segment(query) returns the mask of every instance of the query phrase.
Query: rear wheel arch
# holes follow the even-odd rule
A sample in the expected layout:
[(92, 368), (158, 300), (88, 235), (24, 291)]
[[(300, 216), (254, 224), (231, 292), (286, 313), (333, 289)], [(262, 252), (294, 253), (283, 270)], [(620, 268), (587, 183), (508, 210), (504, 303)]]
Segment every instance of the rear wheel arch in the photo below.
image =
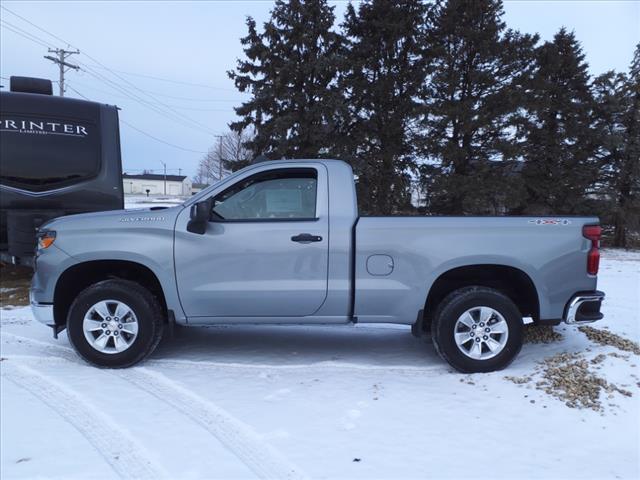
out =
[(114, 279), (120, 279), (135, 282), (150, 291), (157, 300), (166, 318), (167, 316), (167, 303), (164, 291), (158, 277), (149, 267), (137, 262), (122, 260), (93, 260), (72, 265), (61, 274), (57, 280), (54, 292), (54, 318), (56, 325), (66, 325), (67, 317), (71, 305), (80, 292), (92, 285), (105, 280)]
[(433, 317), (432, 337), (434, 346), (438, 354), (458, 371), (465, 373), (489, 372), (503, 369), (513, 361), (522, 347), (523, 326), (519, 310), (512, 300), (500, 291), (482, 286), (468, 286), (451, 292), (438, 306)]
[(538, 291), (531, 277), (521, 269), (511, 266), (496, 264), (476, 264), (456, 267), (446, 271), (439, 275), (432, 284), (428, 292), (424, 307), (423, 326), (425, 330), (429, 330), (431, 321), (438, 306), (451, 292), (463, 288), (473, 286), (481, 286), (494, 289), (506, 295), (519, 309), (523, 317), (530, 316), (536, 321), (539, 319), (540, 305)]

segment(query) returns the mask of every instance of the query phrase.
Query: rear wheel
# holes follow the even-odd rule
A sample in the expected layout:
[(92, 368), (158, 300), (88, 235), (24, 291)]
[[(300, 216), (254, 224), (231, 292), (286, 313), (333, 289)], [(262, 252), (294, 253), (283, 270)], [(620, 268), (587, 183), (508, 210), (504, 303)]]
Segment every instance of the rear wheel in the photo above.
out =
[(70, 341), (76, 350), (85, 360), (100, 367), (121, 368), (136, 364), (147, 356), (155, 349), (162, 337), (164, 321), (161, 308), (156, 298), (147, 290), (135, 282), (114, 279), (100, 282), (87, 288), (80, 293), (71, 306), (67, 320), (67, 330)]
[(432, 325), (433, 343), (440, 356), (456, 369), (464, 373), (487, 372), (503, 369), (511, 363), (522, 347), (522, 317), (517, 307), (507, 296), (496, 290), (484, 287), (467, 287), (452, 292), (440, 304), (435, 312)]

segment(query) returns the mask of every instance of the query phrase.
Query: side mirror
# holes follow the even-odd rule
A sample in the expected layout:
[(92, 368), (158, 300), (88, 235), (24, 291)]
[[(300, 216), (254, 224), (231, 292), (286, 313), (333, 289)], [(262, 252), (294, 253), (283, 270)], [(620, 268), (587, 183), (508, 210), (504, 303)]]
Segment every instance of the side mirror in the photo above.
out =
[(190, 219), (187, 225), (187, 231), (192, 232), (190, 233), (204, 234), (206, 230), (207, 224), (210, 221), (213, 203), (211, 198), (197, 203), (191, 206), (190, 215)]

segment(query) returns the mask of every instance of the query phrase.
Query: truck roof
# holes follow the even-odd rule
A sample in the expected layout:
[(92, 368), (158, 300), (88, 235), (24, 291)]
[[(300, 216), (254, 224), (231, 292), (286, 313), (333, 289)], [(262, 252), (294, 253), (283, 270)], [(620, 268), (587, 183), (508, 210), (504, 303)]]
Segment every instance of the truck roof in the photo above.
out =
[(348, 164), (343, 160), (338, 159), (312, 158), (299, 158), (301, 159), (293, 158), (286, 158), (288, 159), (268, 160), (262, 159), (253, 161), (251, 165), (264, 164), (271, 164), (291, 162), (305, 162), (310, 161), (324, 163), (333, 164), (331, 163)]

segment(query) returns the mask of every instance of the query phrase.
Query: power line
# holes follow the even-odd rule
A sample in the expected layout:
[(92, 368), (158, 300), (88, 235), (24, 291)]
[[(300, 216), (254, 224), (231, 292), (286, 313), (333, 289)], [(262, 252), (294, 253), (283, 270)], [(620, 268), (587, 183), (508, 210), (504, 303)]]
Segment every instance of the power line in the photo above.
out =
[(205, 154), (207, 152), (194, 150), (183, 147), (167, 142), (152, 135), (136, 127), (122, 119), (120, 119), (120, 122), (137, 131), (142, 134), (159, 142), (177, 149), (193, 153)]
[[(145, 95), (154, 100), (155, 102), (160, 104), (172, 112), (186, 121), (198, 126), (206, 132), (214, 136), (214, 134), (208, 127), (200, 122), (196, 121), (185, 115), (177, 111), (171, 107), (162, 102), (152, 95), (146, 92), (116, 73), (115, 73), (110, 69), (102, 64), (94, 58), (89, 55), (85, 53), (86, 56), (95, 62), (101, 65), (115, 76), (135, 89)], [(85, 64), (81, 64), (86, 68), (90, 67)]]
[[(190, 149), (171, 143), (156, 137), (144, 131), (124, 120), (120, 118), (120, 122), (132, 129), (156, 141), (171, 147), (184, 151), (201, 154), (206, 154), (207, 152)], [(13, 28), (8, 22), (3, 21), (4, 27), (25, 38), (48, 48), (50, 48), (48, 42), (18, 27)], [(2, 9), (17, 17), (41, 31), (66, 44), (72, 46), (70, 43), (21, 16), (12, 11), (4, 6), (0, 6)], [(123, 93), (128, 94), (128, 92), (107, 78), (95, 72), (92, 72), (85, 68), (84, 70), (100, 80), (105, 81), (106, 79), (107, 84), (114, 85)], [(129, 95), (129, 97), (145, 105), (150, 105), (153, 110), (153, 105), (143, 99), (134, 95)], [(112, 71), (96, 59), (85, 52), (84, 55), (102, 67), (110, 71)], [(69, 88), (84, 99), (89, 100), (87, 97), (69, 85)], [(112, 72), (110, 72), (135, 88), (142, 91), (130, 82), (116, 74)], [(155, 112), (167, 114), (163, 110), (155, 108)], [(63, 84), (63, 79), (61, 79), (61, 84)], [(181, 114), (184, 118), (189, 119)]]
[(229, 91), (238, 92), (234, 89), (223, 87), (216, 87), (211, 85), (188, 82), (165, 78), (152, 75), (131, 72), (120, 70), (110, 69), (101, 65), (93, 67), (100, 68), (104, 68), (127, 75), (134, 76), (156, 80), (171, 83), (188, 86), (193, 86), (201, 88), (224, 91)]
[[(116, 73), (111, 69), (84, 51), (85, 56), (109, 72), (114, 76), (155, 101), (170, 111), (173, 112), (174, 116), (162, 110), (160, 107), (154, 106), (144, 99), (123, 89), (112, 81), (95, 71), (91, 71), (94, 66), (90, 66), (79, 62), (84, 68), (83, 69), (97, 78), (108, 83), (113, 88), (117, 89), (130, 97), (135, 97), (136, 101), (144, 104), (158, 113), (163, 112), (164, 116), (176, 122), (176, 116), (191, 124), (191, 128), (198, 128), (202, 131), (210, 135), (214, 134), (207, 126), (179, 112), (170, 106), (165, 104), (150, 94), (142, 90), (134, 84)], [(4, 10), (17, 17), (41, 31), (62, 42), (72, 47), (78, 48), (60, 37), (39, 26), (22, 16), (3, 6), (0, 7)]]
[[(219, 99), (205, 98), (189, 97), (177, 96), (171, 95), (161, 92), (152, 91), (145, 89), (148, 93), (162, 97), (177, 100), (189, 101), (203, 103), (201, 102), (232, 103), (238, 103), (242, 101), (237, 99)], [(92, 86), (84, 85), (87, 88), (95, 89), (101, 91)], [(175, 108), (180, 108), (179, 106)]]
[[(120, 122), (137, 131), (142, 134), (159, 142), (177, 149), (193, 153), (206, 154), (206, 152), (200, 151), (195, 150), (184, 147), (179, 146), (158, 138), (151, 134), (142, 130), (128, 122), (120, 118)], [(76, 89), (69, 85), (68, 84), (68, 88), (77, 94), (84, 99), (91, 101), (90, 99)]]
[(196, 125), (186, 123), (178, 117), (177, 117), (166, 111), (162, 108), (132, 92), (128, 90), (99, 73), (85, 67), (82, 70), (114, 89), (120, 92), (129, 98), (172, 121), (188, 128), (197, 130), (208, 135), (212, 135), (212, 132), (207, 129), (204, 129)]
[(88, 97), (87, 97), (71, 86), (67, 84), (67, 87), (81, 97), (86, 100), (91, 101)]
[[(116, 74), (110, 69), (88, 54), (83, 54), (100, 65), (115, 76), (142, 93), (154, 99), (158, 103), (178, 115), (178, 119), (170, 114), (161, 108), (151, 103), (138, 95), (126, 90), (122, 87), (109, 79), (85, 66), (83, 70), (114, 89), (123, 93), (129, 98), (178, 123), (185, 124), (179, 120), (180, 116), (185, 120), (193, 124), (202, 126), (201, 130), (208, 134), (213, 133), (205, 126), (174, 110), (173, 107), (165, 104), (122, 77)], [(168, 142), (149, 133), (120, 118), (121, 123), (138, 132), (158, 142), (176, 149), (188, 152), (202, 154), (208, 153), (184, 147)], [(49, 43), (43, 39), (7, 22), (3, 21), (4, 27), (28, 40), (50, 49)], [(49, 58), (60, 65), (61, 70), (60, 85), (62, 95), (64, 91), (64, 67), (74, 68), (79, 66), (68, 64), (65, 60), (66, 53), (72, 53), (61, 49), (62, 54), (62, 58)], [(1, 8), (16, 16), (39, 30), (64, 43), (71, 46), (70, 43), (33, 23), (3, 6)], [(70, 86), (68, 87), (81, 97), (87, 100), (90, 99), (74, 88)], [(54, 52), (60, 54), (60, 50), (55, 48)]]
[[(88, 68), (83, 68), (82, 70), (102, 82), (125, 95), (126, 97), (135, 101), (168, 119), (187, 127), (188, 128), (195, 128), (191, 125), (189, 125), (178, 119), (170, 113), (157, 106), (145, 99), (126, 89), (120, 85), (114, 82), (110, 79)], [(203, 131), (208, 135), (210, 135), (210, 131)], [(198, 126), (196, 129), (201, 130)]]
[(7, 28), (18, 31), (20, 33), (29, 37), (29, 39), (34, 41), (38, 43), (41, 43), (47, 46), (52, 46), (52, 44), (48, 41), (19, 26), (8, 21), (0, 18), (0, 22)]
[[(229, 109), (219, 109), (199, 108), (187, 107), (179, 105), (170, 105), (174, 108), (181, 110), (187, 110), (209, 112), (229, 112)], [(100, 89), (90, 85), (80, 83), (74, 80), (74, 84), (79, 85), (83, 88), (86, 88), (112, 96), (119, 98), (128, 99), (128, 97), (121, 95), (115, 94), (106, 90)]]
[(4, 21), (1, 21), (3, 28), (12, 32), (28, 40), (46, 48), (50, 48), (50, 45), (41, 40), (37, 37), (27, 33), (22, 33), (24, 30), (13, 27), (12, 25)]
[(18, 14), (9, 9), (4, 6), (0, 6), (2, 9), (17, 17), (41, 31), (62, 42), (68, 45), (68, 46), (72, 46), (71, 45), (70, 43), (46, 30)]
[[(129, 72), (121, 70), (111, 69), (85, 53), (86, 56), (96, 62), (98, 64), (92, 66), (96, 68), (102, 68), (109, 71), (122, 73), (128, 75), (152, 79), (165, 82), (183, 85), (192, 86), (214, 90), (231, 91), (238, 93), (242, 93), (230, 88), (220, 87), (215, 87), (211, 85), (202, 84), (182, 81), (173, 79), (169, 79), (151, 75)], [(4, 10), (50, 36), (63, 43), (69, 46), (73, 46), (73, 45), (60, 37), (52, 33), (9, 9), (4, 6), (0, 6)], [(49, 47), (45, 40), (40, 39), (40, 41), (44, 42), (45, 46)], [(30, 35), (35, 36), (26, 32)]]
[(231, 103), (236, 103), (240, 100), (226, 99), (214, 99), (206, 98), (186, 97), (169, 95), (164, 93), (150, 91), (150, 93), (161, 96), (167, 98), (178, 100), (190, 101), (197, 102), (210, 102)]
[[(2, 23), (6, 24), (4, 27), (10, 26), (11, 30), (27, 39), (46, 47), (49, 48), (49, 44), (45, 40), (3, 20)], [(0, 6), (0, 8), (12, 14), (41, 31), (62, 42), (70, 46), (70, 43), (39, 26), (22, 16), (14, 12), (3, 6)], [(104, 82), (106, 80), (112, 88), (115, 88), (134, 100), (144, 104), (145, 100), (130, 94), (125, 90), (105, 77), (99, 74), (93, 74), (92, 72), (88, 72), (98, 79)], [(13, 30), (14, 27), (25, 34)], [(156, 109), (156, 113), (162, 113), (160, 109)], [(166, 117), (174, 121), (175, 121), (175, 117)]]
[(174, 121), (175, 121), (175, 117), (167, 116), (168, 114), (163, 110), (154, 106), (144, 99), (126, 90), (121, 86), (104, 76), (87, 68), (83, 68), (82, 71), (87, 73), (96, 79), (104, 83), (115, 90), (122, 93), (125, 97), (133, 100), (151, 109), (155, 112), (160, 114)]
[(204, 112), (224, 112), (229, 113), (232, 111), (230, 110), (234, 108), (233, 106), (229, 106), (229, 108), (225, 109), (220, 108), (216, 109), (208, 108), (186, 107), (184, 106), (172, 105), (172, 108), (175, 108), (179, 110), (197, 111)]

